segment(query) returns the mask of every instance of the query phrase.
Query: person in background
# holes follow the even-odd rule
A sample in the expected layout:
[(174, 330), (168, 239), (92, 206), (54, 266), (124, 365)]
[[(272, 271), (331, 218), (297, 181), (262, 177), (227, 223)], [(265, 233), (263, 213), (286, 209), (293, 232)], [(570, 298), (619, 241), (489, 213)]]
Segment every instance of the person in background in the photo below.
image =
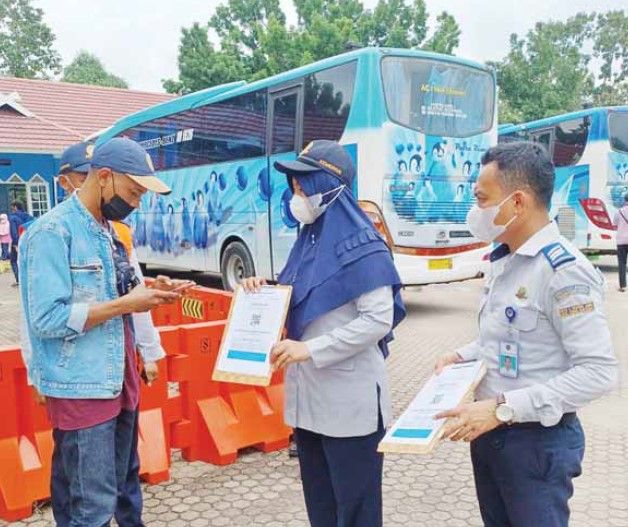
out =
[[(351, 192), (355, 171), (352, 161), (342, 146), (332, 141), (321, 140), (310, 143), (294, 162), (275, 162), (275, 168), (284, 173), (294, 194), (289, 208), (301, 225), (298, 236), (278, 281), (293, 288), (287, 326), (289, 338), (278, 343), (272, 350), (271, 361), (275, 370), (287, 367), (285, 382), (285, 422), (294, 428), (305, 500), (310, 523), (314, 527), (380, 527), (382, 523), (382, 477), (383, 455), (376, 451), (391, 416), (390, 402), (385, 362), (392, 329), (405, 317), (405, 310), (400, 295), (400, 281), (388, 246), (359, 206)], [(243, 285), (248, 292), (255, 292), (265, 281), (258, 277), (244, 280)]]
[(130, 214), (146, 191), (165, 193), (170, 190), (154, 173), (148, 153), (136, 143), (126, 138), (115, 138), (104, 143), (94, 150), (89, 171), (80, 191), (34, 222), (24, 234), (20, 254), (21, 293), (27, 331), (32, 353), (28, 366), (29, 376), (38, 392), (44, 396), (53, 429), (54, 451), (51, 487), (53, 510), (57, 524), (73, 527), (106, 526), (118, 511), (120, 496), (124, 494), (136, 436), (139, 381), (132, 313), (143, 313), (162, 304), (176, 301), (183, 290), (193, 284), (161, 278), (150, 289), (142, 285), (129, 260), (126, 249), (115, 234), (110, 222), (122, 220)]
[(1, 255), (1, 260), (9, 260), (9, 250), (11, 242), (10, 229), (10, 223), (7, 214), (0, 214), (0, 233)]
[(11, 287), (18, 287), (19, 283), (18, 247), (20, 235), (20, 227), (34, 219), (32, 216), (24, 211), (24, 205), (19, 201), (14, 201), (11, 205), (12, 212), (9, 217), (10, 227), (11, 246), (10, 247), (10, 261), (15, 278), (15, 282)]
[(626, 270), (628, 254), (628, 194), (624, 194), (624, 205), (616, 211), (613, 222), (617, 230), (616, 237), (619, 281), (619, 292), (626, 292)]

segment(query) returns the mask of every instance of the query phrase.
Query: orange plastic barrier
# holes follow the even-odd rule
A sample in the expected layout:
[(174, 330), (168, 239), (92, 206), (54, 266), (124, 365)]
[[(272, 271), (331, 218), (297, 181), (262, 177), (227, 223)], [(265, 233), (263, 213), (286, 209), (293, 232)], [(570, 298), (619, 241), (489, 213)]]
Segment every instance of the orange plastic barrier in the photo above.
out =
[(49, 497), (49, 486), (53, 445), (51, 428), (47, 418), (45, 407), (35, 404), (33, 391), (27, 384), (26, 369), (23, 363), (19, 349), (11, 348), (0, 348), (0, 428), (0, 518), (10, 521), (22, 519), (32, 515), (32, 503)]
[[(159, 378), (149, 386), (142, 382), (140, 402), (138, 450), (140, 461), (140, 475), (143, 480), (151, 484), (156, 484), (168, 480), (170, 476), (169, 472), (171, 457), (171, 426), (182, 419), (181, 402), (180, 395), (169, 397), (168, 388), (168, 383), (171, 379), (171, 362), (177, 358), (168, 355), (164, 360), (159, 361)], [(161, 341), (165, 349), (173, 349), (179, 341), (179, 330), (175, 327), (164, 327), (159, 329)]]
[(183, 457), (189, 461), (201, 460), (215, 464), (223, 465), (235, 462), (239, 450), (248, 447), (255, 447), (267, 452), (287, 447), (292, 430), (283, 423), (283, 395), (282, 376), (276, 375), (270, 387), (256, 387), (211, 381), (211, 374), (217, 358), (220, 342), (225, 326), (225, 321), (180, 326), (180, 351), (179, 378), (183, 409), (183, 422), (174, 425), (173, 446), (183, 448)]
[(215, 321), (224, 320), (228, 318), (230, 306), (233, 295), (232, 293), (197, 286), (187, 291), (183, 299), (180, 303), (182, 316), (180, 321), (184, 324), (190, 324), (197, 323), (201, 321)]
[[(155, 326), (174, 326), (210, 321), (224, 320), (228, 317), (232, 293), (196, 286), (186, 292), (182, 300), (170, 305), (163, 305), (151, 312)], [(146, 282), (149, 286), (153, 280), (146, 278)]]

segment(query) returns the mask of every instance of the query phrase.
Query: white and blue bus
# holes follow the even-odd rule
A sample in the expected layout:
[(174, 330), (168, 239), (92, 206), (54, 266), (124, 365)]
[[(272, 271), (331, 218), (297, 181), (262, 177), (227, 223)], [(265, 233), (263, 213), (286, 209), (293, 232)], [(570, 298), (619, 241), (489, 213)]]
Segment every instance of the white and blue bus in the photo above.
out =
[(616, 250), (612, 220), (617, 208), (623, 205), (624, 195), (628, 194), (628, 106), (593, 108), (517, 125), (500, 125), (499, 130), (499, 141), (530, 140), (544, 144), (552, 156), (556, 171), (555, 189), (550, 214), (557, 222), (561, 233), (576, 244), (582, 251), (594, 254), (610, 254)]
[(294, 159), (303, 146), (315, 139), (339, 140), (356, 162), (358, 176), (352, 190), (392, 248), (402, 280), (407, 285), (457, 281), (481, 275), (486, 246), (472, 237), (465, 225), (483, 152), (497, 141), (495, 75), (485, 67), (459, 58), (412, 50), (366, 48), (336, 56), (253, 83), (236, 82), (193, 93), (128, 116), (101, 135), (99, 142), (114, 136), (127, 136), (143, 145), (151, 155), (157, 174), (174, 189), (170, 196), (149, 195), (131, 218), (138, 257), (142, 263), (220, 274), (226, 288), (232, 289), (243, 276), (258, 274), (274, 280), (282, 268), (299, 228), (289, 209), (290, 192), (284, 175), (274, 170), (273, 161)]

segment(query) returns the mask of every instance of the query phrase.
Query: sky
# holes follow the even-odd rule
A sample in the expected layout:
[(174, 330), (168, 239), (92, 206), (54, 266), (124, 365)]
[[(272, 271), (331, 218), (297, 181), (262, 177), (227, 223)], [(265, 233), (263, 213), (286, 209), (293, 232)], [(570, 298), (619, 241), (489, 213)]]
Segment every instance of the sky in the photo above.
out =
[[(195, 22), (206, 23), (223, 0), (94, 0), (79, 3), (75, 0), (33, 0), (33, 4), (44, 10), (44, 19), (56, 35), (55, 47), (60, 52), (64, 65), (68, 64), (80, 50), (84, 49), (98, 56), (108, 71), (124, 78), (132, 89), (163, 92), (161, 79), (177, 77), (177, 58), (181, 27), (187, 27)], [(507, 54), (511, 33), (525, 34), (538, 21), (563, 20), (579, 12), (595, 10), (599, 12), (626, 8), (626, 0), (503, 0), (426, 0), (431, 27), (437, 14), (445, 10), (455, 17), (462, 30), (459, 47), (455, 50), (456, 55), (480, 62), (500, 59)], [(280, 0), (289, 22), (294, 23), (296, 18), (291, 0)], [(366, 8), (373, 8), (378, 0), (362, 0)]]

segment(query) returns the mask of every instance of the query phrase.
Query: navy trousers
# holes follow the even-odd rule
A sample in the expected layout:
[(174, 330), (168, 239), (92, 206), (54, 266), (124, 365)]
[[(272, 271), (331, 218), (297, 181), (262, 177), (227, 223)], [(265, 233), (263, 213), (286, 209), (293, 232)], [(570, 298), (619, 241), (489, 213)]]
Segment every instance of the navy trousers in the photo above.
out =
[(566, 414), (558, 425), (551, 427), (544, 427), (537, 423), (524, 424), (498, 428), (481, 436), (470, 444), (476, 487), (482, 518), (486, 527), (567, 527), (570, 513), (568, 503), (573, 493), (572, 479), (580, 475), (585, 446), (584, 434), (576, 414)]
[(384, 435), (385, 431), (380, 415), (379, 427), (376, 432), (367, 436), (340, 438), (326, 436), (302, 429), (297, 428), (295, 432), (303, 487), (308, 516), (312, 527), (381, 527), (383, 523), (382, 512), (382, 488), (383, 455), (377, 452), (377, 447)]

